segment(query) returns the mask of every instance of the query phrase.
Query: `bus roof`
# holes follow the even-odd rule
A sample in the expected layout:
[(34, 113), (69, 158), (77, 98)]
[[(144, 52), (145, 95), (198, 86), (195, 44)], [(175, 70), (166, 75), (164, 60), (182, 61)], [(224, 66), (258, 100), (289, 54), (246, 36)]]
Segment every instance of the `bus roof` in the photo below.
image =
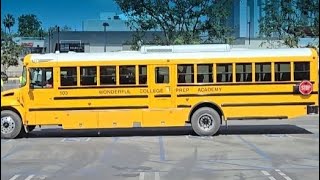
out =
[(142, 53), (138, 51), (120, 52), (92, 53), (61, 53), (39, 54), (30, 54), (29, 57), (31, 62), (65, 62), (88, 61), (116, 61), (126, 60), (124, 61), (133, 60), (164, 60), (168, 59), (172, 60), (177, 59), (208, 59), (212, 58), (216, 59), (223, 58), (247, 58), (270, 57), (306, 57), (314, 55), (311, 48), (291, 48), (289, 49), (261, 49), (233, 50), (221, 52), (178, 52), (180, 53), (166, 52)]

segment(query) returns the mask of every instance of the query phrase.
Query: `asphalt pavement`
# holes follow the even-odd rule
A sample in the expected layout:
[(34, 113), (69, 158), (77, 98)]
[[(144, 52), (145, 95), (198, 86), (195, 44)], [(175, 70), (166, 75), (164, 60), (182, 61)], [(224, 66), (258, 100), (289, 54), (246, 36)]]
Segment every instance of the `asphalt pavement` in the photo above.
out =
[(235, 121), (229, 122), (229, 127), (223, 126), (218, 135), (211, 137), (200, 137), (195, 135), (189, 127), (182, 128), (146, 129), (131, 129), (78, 131), (44, 127), (40, 129), (36, 128), (27, 138), (8, 140), (1, 140), (1, 178), (5, 180), (19, 180), (48, 179), (67, 180), (71, 179), (84, 180), (116, 179), (135, 180), (182, 180), (186, 179), (195, 180), (213, 179), (230, 180), (238, 179), (243, 180), (247, 179), (268, 180), (314, 180), (319, 179), (319, 116), (313, 115), (291, 120), (267, 120)]

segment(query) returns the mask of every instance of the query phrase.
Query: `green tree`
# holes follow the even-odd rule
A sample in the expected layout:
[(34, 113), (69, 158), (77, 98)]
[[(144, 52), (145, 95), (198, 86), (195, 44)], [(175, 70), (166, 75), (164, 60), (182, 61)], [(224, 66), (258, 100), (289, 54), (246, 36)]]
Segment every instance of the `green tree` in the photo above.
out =
[(7, 35), (8, 34), (4, 31), (3, 30), (2, 25), (1, 27), (1, 37), (4, 39)]
[(265, 38), (266, 38), (269, 45), (273, 45), (277, 42), (277, 46), (286, 45), (290, 47), (298, 47), (299, 38), (307, 36), (319, 36), (319, 7), (318, 9), (319, 1), (317, 0), (299, 0), (295, 1), (283, 0), (267, 0), (265, 4), (263, 4), (263, 11), (267, 13), (260, 20), (259, 25), (260, 31), (260, 35)]
[[(163, 44), (167, 45), (176, 43), (181, 44), (191, 44), (200, 42), (200, 34), (206, 31), (211, 39), (216, 38), (218, 39), (225, 38), (225, 30), (219, 34), (214, 32), (214, 29), (227, 29), (224, 23), (215, 23), (215, 16), (219, 12), (212, 12), (212, 9), (221, 12), (229, 12), (231, 8), (230, 4), (231, 0), (223, 0), (219, 1), (209, 0), (182, 0), (178, 1), (174, 0), (159, 0), (155, 1), (149, 0), (143, 0), (139, 1), (133, 0), (115, 0), (115, 1), (128, 18), (128, 24), (130, 28), (135, 30), (138, 32), (142, 32), (154, 30), (157, 31), (162, 30), (164, 38), (156, 37), (154, 38), (158, 40), (161, 39)], [(227, 18), (228, 13), (225, 13), (226, 17), (219, 19), (222, 21)], [(218, 6), (220, 8), (213, 8)]]
[(204, 29), (208, 32), (208, 37), (209, 37), (207, 41), (209, 42), (232, 43), (234, 39), (232, 35), (233, 30), (227, 23), (227, 21), (231, 14), (232, 10), (232, 5), (233, 1), (231, 0), (221, 0), (217, 1), (213, 1), (213, 3), (204, 10), (206, 10), (206, 14), (208, 17), (207, 21), (205, 21)]
[(300, 24), (302, 27), (305, 34), (311, 36), (315, 36), (319, 37), (319, 0), (297, 0), (296, 4), (297, 8), (299, 11), (300, 18), (298, 19)]
[(25, 15), (21, 15), (18, 19), (18, 33), (20, 36), (29, 37), (38, 37), (40, 33), (38, 32), (40, 31), (42, 22), (38, 19), (36, 15), (32, 14), (29, 14)]
[(5, 28), (5, 33), (7, 28), (8, 30), (9, 35), (11, 32), (11, 27), (13, 27), (15, 23), (15, 17), (14, 19), (13, 15), (9, 14), (7, 14), (4, 16), (3, 23), (3, 24)]
[[(52, 27), (50, 27), (48, 28), (48, 32), (53, 32), (58, 31), (58, 27), (60, 26), (56, 25)], [(72, 29), (72, 28), (66, 25), (62, 26), (64, 27), (60, 27), (60, 31), (71, 31)]]
[(20, 56), (22, 51), (22, 47), (18, 45), (13, 41), (12, 42), (12, 38), (8, 37), (10, 38), (5, 38), (4, 41), (1, 42), (1, 63), (3, 67), (3, 71), (6, 72), (9, 67), (12, 66), (17, 66), (19, 61), (19, 56)]
[[(48, 36), (49, 33), (56, 32), (58, 31), (58, 27), (60, 26), (56, 25), (55, 26), (49, 27), (47, 31), (43, 31), (43, 35), (46, 36)], [(62, 26), (64, 27), (60, 27), (60, 32), (68, 31), (72, 31), (72, 28), (66, 25)]]

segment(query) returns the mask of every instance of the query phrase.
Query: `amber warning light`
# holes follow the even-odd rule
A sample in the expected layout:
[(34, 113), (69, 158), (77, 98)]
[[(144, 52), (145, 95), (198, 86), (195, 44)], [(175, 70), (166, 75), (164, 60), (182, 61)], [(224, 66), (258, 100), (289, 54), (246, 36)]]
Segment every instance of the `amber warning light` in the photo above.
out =
[(305, 81), (307, 80), (303, 81), (299, 84), (299, 92), (303, 95), (307, 95), (311, 94), (311, 93), (313, 90), (313, 86), (311, 82), (309, 81)]

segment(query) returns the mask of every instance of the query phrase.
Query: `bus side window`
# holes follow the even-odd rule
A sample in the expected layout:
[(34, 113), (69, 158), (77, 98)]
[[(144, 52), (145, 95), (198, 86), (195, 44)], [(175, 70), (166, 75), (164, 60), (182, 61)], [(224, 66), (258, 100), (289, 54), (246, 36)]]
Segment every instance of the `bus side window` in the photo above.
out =
[(100, 85), (116, 85), (116, 66), (101, 66), (100, 69)]
[(289, 81), (291, 80), (290, 73), (290, 62), (285, 62), (283, 63), (275, 63), (275, 81)]
[(178, 83), (194, 83), (194, 65), (191, 65), (186, 64), (182, 65), (178, 65), (177, 67), (178, 79)]
[(155, 70), (155, 82), (158, 83), (169, 83), (169, 68), (167, 67), (156, 67)]
[(259, 82), (260, 81), (271, 81), (271, 63), (256, 63), (255, 66), (255, 81)]
[(232, 64), (217, 64), (217, 82), (232, 82)]
[(200, 83), (212, 83), (213, 81), (213, 64), (198, 64), (197, 67), (197, 82)]
[(97, 71), (95, 66), (90, 66), (92, 67), (80, 67), (80, 85), (97, 85)]
[(308, 62), (294, 62), (294, 80), (297, 81), (306, 80), (310, 80), (310, 63)]
[(236, 64), (236, 82), (248, 82), (252, 81), (252, 67), (251, 63), (242, 63), (240, 64)]
[(60, 85), (63, 86), (77, 86), (77, 68), (75, 67), (61, 67), (60, 70)]
[(147, 66), (145, 65), (139, 65), (139, 84), (147, 84)]
[(135, 75), (135, 66), (131, 65), (133, 66), (120, 66), (119, 71), (120, 69), (120, 84), (136, 84)]

